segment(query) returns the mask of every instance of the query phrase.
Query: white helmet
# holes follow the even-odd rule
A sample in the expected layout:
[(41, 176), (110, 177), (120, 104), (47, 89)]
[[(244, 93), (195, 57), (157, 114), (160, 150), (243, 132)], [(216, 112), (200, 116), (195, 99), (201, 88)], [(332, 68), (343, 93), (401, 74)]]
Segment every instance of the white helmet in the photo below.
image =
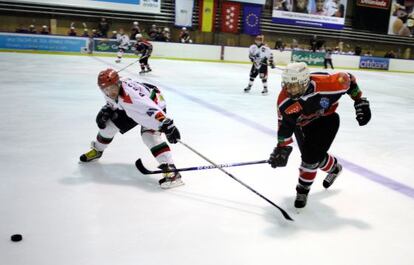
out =
[[(308, 87), (310, 80), (310, 72), (308, 67), (306, 63), (302, 62), (294, 62), (296, 63), (291, 63), (286, 66), (282, 73), (282, 87), (287, 90), (290, 98), (296, 99), (303, 95)], [(297, 84), (296, 88), (291, 86)]]
[(135, 35), (135, 38), (138, 40), (142, 38), (143, 37), (141, 33), (140, 35), (139, 33)]

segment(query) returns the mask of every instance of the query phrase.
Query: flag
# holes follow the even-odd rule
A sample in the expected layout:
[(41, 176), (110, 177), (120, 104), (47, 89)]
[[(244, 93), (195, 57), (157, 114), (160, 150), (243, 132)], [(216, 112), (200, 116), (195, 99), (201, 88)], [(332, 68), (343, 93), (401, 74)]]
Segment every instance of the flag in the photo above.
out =
[(192, 0), (175, 0), (175, 24), (176, 26), (185, 27), (192, 27), (192, 21), (193, 13), (194, 1)]
[(260, 19), (262, 10), (262, 6), (261, 5), (249, 4), (244, 4), (243, 7), (243, 33), (250, 35), (259, 35), (260, 33)]
[(215, 16), (216, 10), (217, 0), (199, 0), (199, 12), (200, 12), (199, 16), (200, 26), (200, 30), (203, 32), (210, 32), (214, 30), (214, 26)]
[(240, 4), (238, 3), (224, 1), (222, 5), (221, 20), (221, 31), (224, 32), (234, 33), (238, 33), (238, 24), (240, 12)]

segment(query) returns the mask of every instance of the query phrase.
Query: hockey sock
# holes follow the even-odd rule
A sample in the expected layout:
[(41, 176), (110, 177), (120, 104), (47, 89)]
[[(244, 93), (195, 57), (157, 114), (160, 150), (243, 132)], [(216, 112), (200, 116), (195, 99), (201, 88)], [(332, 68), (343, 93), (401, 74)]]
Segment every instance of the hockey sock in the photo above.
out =
[(96, 139), (97, 140), (94, 145), (95, 149), (98, 151), (104, 151), (111, 142), (112, 142), (113, 138), (107, 138), (103, 136), (99, 133), (98, 132)]
[(304, 186), (309, 187), (311, 186), (316, 176), (317, 172), (318, 165), (319, 163), (312, 164), (308, 163), (302, 161), (301, 165), (299, 169), (299, 183)]
[(337, 160), (334, 156), (327, 154), (324, 159), (320, 164), (319, 168), (324, 171), (327, 172), (329, 172), (335, 168), (337, 164)]

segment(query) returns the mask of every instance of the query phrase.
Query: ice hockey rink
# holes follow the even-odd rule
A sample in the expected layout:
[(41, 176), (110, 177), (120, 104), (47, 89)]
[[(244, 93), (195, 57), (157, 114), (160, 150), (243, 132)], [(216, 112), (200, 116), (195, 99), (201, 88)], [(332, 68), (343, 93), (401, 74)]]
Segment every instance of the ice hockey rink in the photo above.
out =
[[(323, 172), (319, 172), (310, 194), (307, 207), (298, 213), (293, 207), (300, 155), (296, 145), (286, 168), (274, 169), (266, 164), (230, 168), (226, 170), (286, 210), (295, 221), (286, 221), (277, 209), (217, 169), (183, 172), (184, 186), (169, 190), (161, 190), (158, 185), (159, 175), (143, 175), (136, 170), (133, 162), (140, 157), (148, 168), (156, 169), (157, 164), (142, 142), (137, 128), (124, 135), (118, 135), (99, 161), (86, 164), (79, 164), (79, 156), (88, 150), (97, 133), (95, 117), (105, 100), (96, 85), (97, 72), (109, 67), (119, 69), (137, 60), (125, 58), (121, 64), (114, 65), (114, 58), (101, 57), (0, 53), (1, 100), (0, 129), (0, 265), (163, 265), (167, 265), (337, 264), (413, 265), (414, 261), (412, 245), (414, 232), (414, 179), (412, 175), (414, 142), (414, 74), (350, 70), (356, 76), (365, 96), (370, 100), (373, 117), (368, 126), (360, 127), (356, 122), (352, 99), (346, 96), (342, 97), (339, 109), (342, 124), (331, 150), (341, 161), (345, 169), (329, 191), (322, 188)], [(138, 65), (133, 65), (121, 73), (159, 86), (166, 97), (169, 115), (173, 118), (181, 133), (181, 140), (218, 164), (267, 159), (276, 143), (276, 99), (280, 84), (280, 70), (272, 69), (269, 75), (269, 95), (261, 96), (261, 82), (257, 78), (250, 94), (242, 93), (247, 84), (250, 65), (154, 59), (150, 61), (154, 72), (138, 77)], [(210, 165), (181, 144), (171, 145), (177, 167)], [(22, 242), (10, 242), (11, 234), (23, 234)]]

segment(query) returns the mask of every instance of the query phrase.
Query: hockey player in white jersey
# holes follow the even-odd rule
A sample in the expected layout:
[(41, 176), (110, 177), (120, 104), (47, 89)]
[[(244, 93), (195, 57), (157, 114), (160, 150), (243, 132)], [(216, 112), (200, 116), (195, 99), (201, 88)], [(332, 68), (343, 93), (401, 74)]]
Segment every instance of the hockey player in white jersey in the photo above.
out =
[(119, 131), (122, 134), (130, 130), (140, 123), (141, 127), (141, 136), (143, 141), (160, 165), (159, 168), (165, 171), (170, 171), (163, 174), (163, 178), (159, 182), (161, 188), (170, 188), (183, 185), (180, 173), (176, 172), (172, 172), (176, 168), (173, 161), (170, 148), (166, 142), (162, 137), (164, 133), (169, 143), (176, 143), (180, 138), (180, 133), (174, 124), (173, 120), (166, 116), (166, 103), (159, 89), (154, 85), (143, 83), (130, 79), (121, 79), (116, 71), (112, 69), (107, 69), (100, 72), (98, 78), (98, 85), (105, 96), (106, 103), (98, 113), (96, 120), (99, 130), (95, 141), (92, 142), (92, 149), (79, 157), (81, 162), (88, 162), (100, 158), (105, 150)]
[(116, 63), (120, 63), (124, 53), (129, 48), (130, 44), (130, 40), (127, 34), (126, 35), (123, 29), (120, 29), (119, 33), (117, 36), (118, 49), (117, 58), (115, 61)]
[(275, 68), (273, 60), (273, 55), (270, 49), (264, 42), (264, 35), (258, 35), (255, 39), (255, 43), (249, 47), (249, 58), (253, 64), (251, 68), (250, 74), (250, 78), (248, 86), (243, 91), (247, 93), (250, 91), (254, 81), (258, 74), (262, 81), (263, 85), (263, 89), (262, 94), (267, 96), (268, 90), (267, 84), (268, 70), (268, 63), (272, 68)]

